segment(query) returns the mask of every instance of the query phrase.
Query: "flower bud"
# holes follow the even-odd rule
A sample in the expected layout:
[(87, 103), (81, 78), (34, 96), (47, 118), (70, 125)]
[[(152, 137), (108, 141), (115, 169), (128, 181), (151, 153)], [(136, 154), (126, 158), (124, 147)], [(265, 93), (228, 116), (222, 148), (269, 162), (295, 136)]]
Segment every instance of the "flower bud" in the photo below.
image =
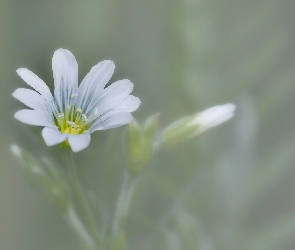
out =
[(201, 134), (211, 128), (219, 125), (225, 122), (230, 119), (234, 116), (234, 112), (236, 108), (234, 104), (227, 104), (215, 106), (196, 114), (182, 118), (176, 121), (171, 124), (163, 131), (162, 135), (162, 139), (165, 144), (170, 145), (176, 145), (188, 140), (196, 136)]
[(126, 143), (128, 163), (128, 168), (131, 173), (136, 173), (144, 167), (148, 162), (151, 156), (152, 150), (153, 140), (158, 124), (159, 113), (147, 119), (141, 128), (135, 120), (134, 120), (127, 126)]

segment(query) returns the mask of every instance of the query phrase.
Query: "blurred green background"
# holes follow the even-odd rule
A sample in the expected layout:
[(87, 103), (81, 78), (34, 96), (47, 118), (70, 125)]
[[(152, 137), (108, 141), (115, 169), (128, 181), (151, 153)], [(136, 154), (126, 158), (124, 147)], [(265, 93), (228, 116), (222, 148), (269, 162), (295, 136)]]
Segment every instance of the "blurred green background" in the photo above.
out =
[[(111, 59), (116, 63), (116, 69), (112, 81), (128, 78), (135, 84), (134, 92), (143, 102), (134, 115), (140, 122), (150, 115), (160, 112), (160, 128), (164, 127), (181, 116), (191, 114), (217, 104), (232, 102), (237, 105), (236, 117), (229, 122), (182, 146), (157, 151), (137, 186), (128, 219), (127, 229), (128, 249), (143, 250), (157, 249), (162, 250), (198, 249), (203, 250), (272, 250), (295, 250), (295, 214), (295, 115), (293, 111), (295, 106), (295, 27), (295, 2), (291, 0), (160, 0), (138, 1), (133, 0), (117, 1), (111, 0), (81, 1), (0, 0), (0, 65), (1, 87), (0, 95), (1, 129), (0, 155), (1, 159), (0, 190), (0, 250), (25, 250), (80, 249), (75, 236), (58, 212), (43, 195), (30, 187), (19, 171), (17, 161), (10, 155), (9, 144), (16, 143), (37, 156), (55, 154), (63, 166), (64, 153), (57, 148), (47, 148), (41, 137), (41, 128), (33, 128), (15, 121), (12, 115), (23, 106), (10, 95), (18, 87), (27, 87), (14, 71), (20, 67), (26, 67), (38, 75), (53, 89), (51, 58), (57, 48), (67, 48), (75, 55), (79, 65), (79, 81), (85, 76), (93, 65), (102, 60)], [(94, 202), (113, 210), (120, 185), (124, 164), (124, 127), (113, 130), (95, 133), (88, 149), (76, 155), (79, 167), (79, 175), (85, 189), (93, 192)]]

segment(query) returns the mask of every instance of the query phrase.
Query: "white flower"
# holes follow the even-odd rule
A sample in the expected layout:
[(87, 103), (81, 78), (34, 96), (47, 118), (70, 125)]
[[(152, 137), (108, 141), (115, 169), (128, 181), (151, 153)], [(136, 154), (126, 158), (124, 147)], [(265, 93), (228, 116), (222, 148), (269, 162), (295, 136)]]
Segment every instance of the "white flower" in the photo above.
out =
[(140, 101), (137, 97), (130, 95), (133, 89), (133, 84), (128, 80), (120, 80), (112, 84), (105, 88), (113, 73), (115, 66), (113, 62), (108, 60), (101, 62), (94, 66), (82, 81), (78, 88), (78, 65), (74, 56), (70, 51), (63, 49), (58, 49), (54, 54), (52, 60), (52, 67), (54, 79), (54, 97), (45, 83), (36, 75), (27, 69), (21, 68), (17, 70), (18, 75), (35, 90), (20, 88), (14, 91), (13, 96), (31, 109), (26, 109), (18, 111), (15, 115), (16, 119), (26, 124), (38, 126), (43, 126), (42, 135), (47, 146), (55, 145), (67, 140), (74, 153), (84, 149), (90, 144), (90, 134), (97, 130), (104, 130), (121, 126), (130, 123), (133, 119), (131, 112), (135, 111), (140, 105)]
[(227, 104), (214, 106), (210, 108), (205, 110), (198, 114), (197, 115), (194, 120), (192, 120), (189, 124), (189, 126), (199, 125), (195, 135), (197, 135), (204, 132), (210, 128), (217, 126), (227, 121), (233, 117), (236, 107), (233, 103), (229, 103)]

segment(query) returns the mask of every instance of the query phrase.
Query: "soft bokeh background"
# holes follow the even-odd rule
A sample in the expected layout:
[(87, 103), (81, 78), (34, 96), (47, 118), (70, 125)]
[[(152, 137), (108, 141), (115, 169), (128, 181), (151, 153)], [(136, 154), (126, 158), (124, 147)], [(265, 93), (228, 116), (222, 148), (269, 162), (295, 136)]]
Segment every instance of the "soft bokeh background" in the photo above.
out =
[[(133, 115), (140, 121), (157, 112), (161, 112), (160, 127), (164, 127), (177, 118), (196, 112), (217, 104), (232, 102), (237, 105), (237, 115), (233, 120), (182, 146), (158, 151), (139, 182), (131, 208), (127, 227), (128, 249), (148, 250), (152, 249), (167, 250), (193, 249), (208, 250), (248, 250), (295, 249), (295, 180), (295, 97), (295, 39), (294, 16), (295, 4), (294, 0), (160, 0), (138, 1), (134, 0), (118, 1), (110, 0), (80, 1), (0, 0), (0, 77), (1, 81), (0, 102), (1, 121), (0, 128), (0, 250), (25, 250), (80, 249), (75, 236), (58, 212), (43, 195), (30, 187), (19, 171), (17, 163), (10, 153), (9, 144), (16, 143), (36, 155), (55, 154), (63, 167), (63, 155), (58, 148), (47, 148), (42, 140), (39, 128), (31, 128), (14, 120), (12, 114), (23, 106), (11, 97), (13, 90), (26, 85), (14, 71), (20, 67), (29, 68), (43, 79), (52, 89), (51, 57), (56, 48), (67, 48), (73, 52), (79, 64), (79, 80), (83, 78), (92, 66), (101, 60), (112, 59), (116, 65), (113, 81), (128, 77), (135, 85), (134, 94), (142, 100), (141, 108)], [(90, 148), (77, 155), (79, 174), (85, 188), (93, 191), (94, 203), (103, 204), (112, 212), (120, 184), (124, 163), (123, 135), (124, 127), (110, 131), (94, 133)]]

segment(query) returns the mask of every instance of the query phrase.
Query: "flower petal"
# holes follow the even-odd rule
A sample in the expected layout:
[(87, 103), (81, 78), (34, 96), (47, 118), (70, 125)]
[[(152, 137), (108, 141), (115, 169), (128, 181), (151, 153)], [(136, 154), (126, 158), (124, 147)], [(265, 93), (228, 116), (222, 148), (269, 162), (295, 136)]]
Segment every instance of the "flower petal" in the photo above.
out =
[(126, 79), (122, 80), (120, 80), (112, 84), (108, 87), (106, 88), (102, 94), (97, 100), (92, 107), (92, 109), (87, 108), (86, 112), (85, 113), (89, 115), (93, 110), (93, 108), (98, 107), (100, 114), (103, 114), (108, 111), (111, 110), (123, 102), (133, 90), (133, 83)]
[(42, 135), (45, 142), (47, 146), (52, 146), (58, 144), (62, 142), (67, 138), (66, 134), (64, 134), (60, 133), (57, 129), (48, 127), (45, 127), (42, 131)]
[(52, 60), (52, 67), (54, 79), (54, 94), (60, 113), (64, 110), (66, 105), (70, 104), (70, 100), (72, 95), (77, 93), (78, 85), (78, 65), (76, 60), (74, 56), (70, 51), (63, 49), (59, 49), (55, 51)]
[(139, 98), (132, 95), (129, 95), (126, 99), (111, 111), (109, 111), (113, 114), (115, 113), (128, 112), (132, 112), (138, 109), (139, 106), (141, 102)]
[(141, 102), (140, 99), (134, 96), (130, 95), (121, 103), (117, 106), (110, 110), (104, 111), (104, 113), (99, 115), (96, 119), (100, 119), (102, 121), (107, 119), (112, 116), (116, 114), (123, 113), (130, 113), (136, 110), (139, 106)]
[(46, 100), (51, 101), (52, 99), (52, 95), (49, 88), (48, 87), (43, 80), (39, 78), (39, 77), (29, 70), (24, 68), (21, 68), (17, 70), (17, 74), (30, 86), (42, 95)]
[(80, 134), (76, 135), (68, 135), (68, 141), (70, 145), (73, 152), (77, 152), (82, 150), (86, 148), (87, 148), (90, 143), (91, 138), (90, 134)]
[(35, 110), (24, 109), (15, 113), (14, 118), (24, 123), (31, 125), (39, 126), (54, 127), (54, 126), (49, 115), (44, 112)]
[(44, 97), (42, 96), (37, 92), (30, 89), (18, 88), (12, 94), (12, 96), (30, 108), (37, 110), (42, 110), (40, 111), (48, 112), (49, 109), (50, 111), (50, 106), (46, 101)]
[(118, 113), (120, 114), (115, 114), (109, 117), (105, 120), (98, 119), (90, 126), (89, 131), (92, 132), (96, 131), (97, 130), (105, 130), (121, 126), (125, 125), (131, 122), (133, 119), (132, 115), (129, 113)]
[(114, 72), (115, 66), (113, 62), (109, 60), (105, 60), (95, 65), (85, 77), (81, 83), (79, 87), (77, 103), (78, 103), (78, 107), (83, 107), (86, 111), (87, 107), (91, 108), (91, 107), (96, 101), (97, 97), (108, 82), (112, 76)]

